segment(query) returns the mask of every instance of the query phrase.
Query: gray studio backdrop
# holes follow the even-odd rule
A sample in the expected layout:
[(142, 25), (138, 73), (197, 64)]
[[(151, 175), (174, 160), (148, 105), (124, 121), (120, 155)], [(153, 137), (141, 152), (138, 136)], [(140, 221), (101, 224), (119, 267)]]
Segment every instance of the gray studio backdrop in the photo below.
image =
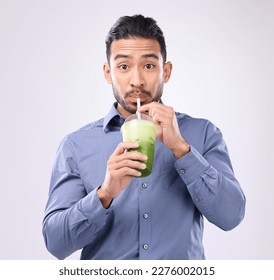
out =
[[(0, 159), (0, 259), (54, 259), (46, 250), (42, 239), (41, 226), (48, 190), (51, 168), (59, 142), (67, 134), (88, 123), (104, 116), (113, 102), (111, 87), (103, 80), (102, 66), (105, 61), (104, 39), (110, 27), (119, 16), (140, 13), (155, 18), (165, 33), (169, 60), (174, 64), (173, 75), (164, 92), (163, 101), (177, 110), (195, 116), (209, 119), (221, 129), (226, 140), (237, 177), (241, 183), (247, 198), (246, 216), (241, 225), (232, 231), (225, 232), (206, 222), (205, 227), (204, 242), (208, 259), (274, 259), (274, 232), (273, 205), (274, 185), (272, 180), (274, 151), (273, 123), (274, 23), (274, 1), (260, 0), (216, 0), (140, 1), (46, 0), (0, 0), (0, 126), (1, 130), (0, 145), (1, 150)], [(69, 258), (79, 259), (79, 251)]]

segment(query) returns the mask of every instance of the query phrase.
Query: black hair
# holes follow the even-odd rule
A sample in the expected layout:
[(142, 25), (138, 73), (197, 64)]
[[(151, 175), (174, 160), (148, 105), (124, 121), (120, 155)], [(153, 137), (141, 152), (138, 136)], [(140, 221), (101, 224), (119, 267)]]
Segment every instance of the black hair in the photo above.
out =
[(105, 41), (106, 45), (106, 55), (109, 62), (111, 45), (114, 40), (124, 39), (133, 38), (131, 37), (153, 39), (157, 40), (160, 46), (160, 50), (163, 58), (163, 62), (166, 62), (166, 48), (165, 39), (162, 31), (153, 18), (149, 17), (145, 17), (142, 15), (136, 15), (132, 16), (124, 16), (119, 18), (116, 22), (111, 28), (107, 36)]

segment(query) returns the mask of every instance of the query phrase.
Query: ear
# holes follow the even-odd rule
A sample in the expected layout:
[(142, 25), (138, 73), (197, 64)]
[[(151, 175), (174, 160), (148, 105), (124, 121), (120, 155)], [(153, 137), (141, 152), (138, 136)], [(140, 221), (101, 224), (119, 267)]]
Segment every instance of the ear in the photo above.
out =
[(103, 66), (104, 78), (105, 76), (106, 81), (110, 84), (112, 84), (111, 74), (110, 73), (110, 67), (109, 63), (105, 63)]
[(170, 62), (166, 62), (164, 65), (164, 75), (163, 73), (164, 77), (164, 83), (167, 83), (169, 81), (172, 71), (172, 63)]

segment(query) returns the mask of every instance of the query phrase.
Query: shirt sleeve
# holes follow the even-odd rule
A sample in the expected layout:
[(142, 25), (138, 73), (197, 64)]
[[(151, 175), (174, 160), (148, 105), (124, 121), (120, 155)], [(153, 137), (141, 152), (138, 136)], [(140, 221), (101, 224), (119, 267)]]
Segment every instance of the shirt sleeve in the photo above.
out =
[(224, 230), (230, 230), (237, 226), (243, 219), (245, 211), (245, 197), (239, 183), (235, 178), (231, 163), (225, 142), (219, 129), (209, 122), (206, 130), (204, 142), (204, 149), (201, 154), (195, 147), (191, 146), (191, 151), (186, 155), (175, 162), (175, 168), (186, 185), (194, 203), (201, 213), (211, 222)]
[(62, 141), (59, 147), (56, 158), (51, 177), (49, 196), (48, 201), (46, 206), (45, 217), (43, 221), (43, 234), (45, 242), (47, 248), (53, 255), (59, 259), (63, 259), (88, 244), (92, 243), (96, 235), (102, 228), (105, 224), (112, 207), (105, 209), (102, 205), (97, 195), (97, 188), (87, 194), (80, 176), (77, 164), (77, 160), (75, 155), (73, 143), (67, 138)]

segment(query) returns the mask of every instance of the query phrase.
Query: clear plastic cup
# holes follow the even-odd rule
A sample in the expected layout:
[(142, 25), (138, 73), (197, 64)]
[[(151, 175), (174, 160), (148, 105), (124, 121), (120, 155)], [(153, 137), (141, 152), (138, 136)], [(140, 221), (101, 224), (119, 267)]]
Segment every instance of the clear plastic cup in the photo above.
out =
[(156, 126), (152, 121), (150, 117), (144, 114), (140, 114), (140, 118), (135, 114), (127, 118), (121, 129), (122, 134), (124, 142), (137, 142), (140, 146), (137, 148), (128, 150), (128, 152), (137, 151), (143, 154), (147, 155), (148, 159), (144, 162), (146, 165), (146, 170), (138, 170), (143, 174), (138, 177), (145, 177), (150, 175), (152, 171), (153, 162), (154, 158), (155, 143), (156, 135)]

